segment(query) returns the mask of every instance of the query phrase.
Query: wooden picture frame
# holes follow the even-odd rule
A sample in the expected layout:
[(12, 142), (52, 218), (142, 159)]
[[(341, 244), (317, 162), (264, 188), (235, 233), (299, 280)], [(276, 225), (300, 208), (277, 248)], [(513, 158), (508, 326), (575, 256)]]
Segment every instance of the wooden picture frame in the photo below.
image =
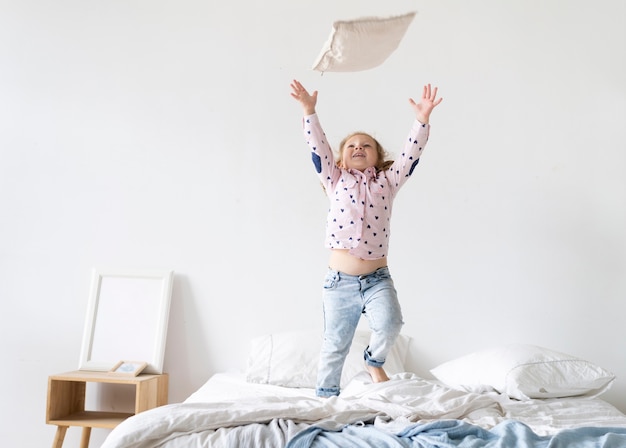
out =
[(129, 376), (135, 377), (141, 373), (148, 365), (148, 363), (143, 361), (130, 361), (124, 360), (119, 362), (108, 372), (116, 375)]

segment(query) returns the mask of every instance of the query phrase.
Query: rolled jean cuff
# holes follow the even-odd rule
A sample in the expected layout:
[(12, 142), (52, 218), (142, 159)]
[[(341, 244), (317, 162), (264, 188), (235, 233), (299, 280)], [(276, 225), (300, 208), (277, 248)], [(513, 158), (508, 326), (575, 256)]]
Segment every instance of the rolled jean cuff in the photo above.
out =
[(338, 388), (317, 388), (316, 391), (316, 396), (321, 397), (327, 397), (338, 396), (340, 392)]
[(369, 351), (368, 352), (369, 347), (365, 349), (364, 354), (364, 359), (367, 365), (375, 367), (381, 367), (384, 365), (385, 361), (378, 361), (371, 358)]

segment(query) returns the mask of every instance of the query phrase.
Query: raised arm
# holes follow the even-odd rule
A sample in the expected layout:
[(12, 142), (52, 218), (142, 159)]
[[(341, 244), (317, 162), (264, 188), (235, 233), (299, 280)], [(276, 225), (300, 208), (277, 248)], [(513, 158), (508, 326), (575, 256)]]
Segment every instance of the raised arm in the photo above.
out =
[(291, 90), (292, 88), (291, 96), (301, 104), (303, 110), (303, 114), (306, 116), (311, 115), (316, 113), (315, 107), (316, 107), (318, 92), (314, 91), (311, 95), (298, 80), (294, 80), (291, 84)]
[(334, 191), (333, 185), (339, 177), (341, 172), (334, 160), (334, 155), (329, 143), (319, 121), (315, 108), (317, 100), (317, 90), (311, 94), (305, 89), (299, 81), (295, 80), (291, 84), (292, 91), (291, 96), (299, 102), (302, 107), (304, 116), (303, 123), (303, 129), (306, 142), (310, 149), (312, 159), (316, 172), (326, 191)]
[(416, 103), (412, 98), (409, 98), (409, 102), (413, 109), (417, 120), (424, 124), (428, 124), (430, 115), (433, 109), (440, 104), (443, 98), (436, 98), (438, 90), (437, 86), (432, 89), (430, 84), (426, 84), (423, 88), (422, 96), (420, 102)]

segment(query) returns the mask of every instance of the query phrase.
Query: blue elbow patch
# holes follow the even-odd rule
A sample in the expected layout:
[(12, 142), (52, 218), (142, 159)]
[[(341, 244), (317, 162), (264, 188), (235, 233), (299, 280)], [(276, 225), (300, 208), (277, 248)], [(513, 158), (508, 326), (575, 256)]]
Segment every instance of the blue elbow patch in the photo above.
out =
[(321, 173), (322, 169), (321, 164), (321, 159), (319, 155), (313, 152), (312, 153), (312, 161), (318, 174)]
[(414, 170), (418, 164), (420, 159), (418, 157), (413, 163), (409, 171), (408, 175), (411, 176)]

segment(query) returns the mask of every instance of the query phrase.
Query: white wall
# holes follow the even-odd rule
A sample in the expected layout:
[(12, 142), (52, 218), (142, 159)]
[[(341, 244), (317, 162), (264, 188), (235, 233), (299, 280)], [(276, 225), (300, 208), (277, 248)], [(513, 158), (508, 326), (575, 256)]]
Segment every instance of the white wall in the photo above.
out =
[[(375, 1), (315, 2), (125, 1), (26, 0), (0, 2), (0, 265), (2, 388), (0, 438), (6, 446), (47, 446), (55, 429), (44, 424), (47, 375), (77, 368), (92, 266), (176, 269), (166, 360), (171, 379), (170, 401), (181, 401), (216, 371), (244, 367), (249, 338), (267, 332), (320, 328), (320, 287), (327, 255), (322, 243), (326, 205), (300, 132), (300, 109), (287, 93), (293, 76), (320, 93), (318, 112), (332, 141), (355, 129), (371, 131), (392, 151), (400, 146), (413, 118), (406, 98), (418, 95), (424, 82), (436, 83), (445, 99), (432, 118), (431, 142), (417, 172), (396, 200), (390, 261), (405, 313), (405, 333), (415, 337), (412, 369), (423, 374), (438, 363), (470, 351), (505, 342), (531, 342), (589, 359), (615, 372), (619, 378), (605, 398), (626, 411), (625, 301), (626, 295), (626, 4), (622, 0), (584, 1), (497, 0)], [(318, 74), (309, 70), (335, 19), (411, 11), (420, 12), (397, 52), (379, 69), (352, 74)], [(97, 446), (108, 432), (94, 429), (92, 446)], [(79, 431), (73, 427), (67, 434), (68, 445), (77, 443)]]

